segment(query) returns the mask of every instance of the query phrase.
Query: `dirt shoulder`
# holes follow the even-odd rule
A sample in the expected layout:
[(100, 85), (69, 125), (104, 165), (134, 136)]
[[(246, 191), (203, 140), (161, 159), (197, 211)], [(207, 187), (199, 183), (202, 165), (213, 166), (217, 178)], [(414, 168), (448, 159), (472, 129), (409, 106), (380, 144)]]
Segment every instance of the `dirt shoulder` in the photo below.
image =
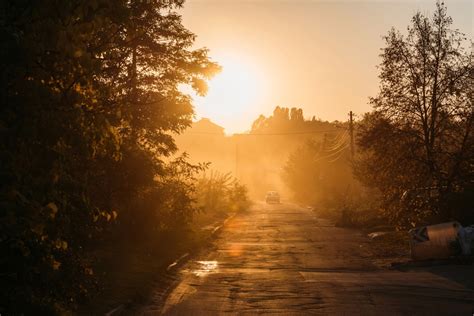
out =
[(206, 215), (201, 217), (193, 224), (191, 228), (179, 236), (163, 236), (162, 240), (146, 245), (135, 245), (131, 243), (126, 245), (105, 245), (94, 254), (98, 259), (94, 271), (102, 287), (87, 303), (81, 306), (77, 312), (80, 315), (121, 315), (148, 301), (152, 293), (156, 293), (158, 288), (165, 292), (175, 280), (172, 270), (177, 268), (196, 253), (210, 246), (213, 235), (217, 233), (219, 228), (231, 214), (222, 213), (214, 216)]
[[(401, 272), (421, 272), (434, 274), (447, 280), (452, 281), (468, 289), (474, 290), (474, 257), (453, 258), (440, 260), (412, 261), (410, 254), (409, 235), (407, 231), (396, 231), (387, 227), (356, 228), (350, 227), (353, 229), (358, 229), (362, 235), (366, 236), (368, 241), (367, 245), (370, 253), (372, 262), (379, 268), (384, 269), (395, 270)], [(316, 213), (320, 216), (327, 218), (333, 223), (337, 223), (340, 217), (326, 212), (321, 214)]]
[(377, 266), (381, 268), (389, 268), (393, 263), (410, 261), (410, 254), (408, 233), (403, 231), (396, 231), (389, 226), (378, 226), (373, 223), (368, 223), (371, 221), (363, 221), (359, 219), (355, 220), (345, 221), (341, 221), (341, 212), (333, 209), (329, 210), (325, 209), (313, 209), (313, 212), (319, 217), (328, 221), (333, 225), (337, 227), (357, 230), (359, 233), (367, 238), (367, 246), (370, 254), (371, 254), (370, 258), (374, 263)]
[(402, 231), (369, 232), (363, 231), (369, 239), (370, 250), (373, 254), (373, 259), (376, 265), (383, 268), (390, 268), (395, 263), (406, 262), (410, 260), (409, 238), (407, 233)]

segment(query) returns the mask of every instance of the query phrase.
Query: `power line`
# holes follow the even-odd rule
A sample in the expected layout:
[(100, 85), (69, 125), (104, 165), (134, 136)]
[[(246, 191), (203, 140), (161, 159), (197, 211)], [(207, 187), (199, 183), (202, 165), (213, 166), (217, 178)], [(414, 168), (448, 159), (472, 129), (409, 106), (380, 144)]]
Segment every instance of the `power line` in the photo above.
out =
[(335, 143), (339, 143), (342, 139), (343, 138), (347, 135), (348, 135), (348, 131), (346, 129), (344, 132), (337, 135), (336, 136), (335, 138), (334, 136), (333, 142)]
[[(231, 136), (267, 136), (288, 135), (296, 135), (309, 134), (313, 134), (337, 132), (337, 130), (332, 129), (334, 130), (330, 130), (308, 131), (292, 132), (270, 133), (250, 133), (246, 134), (242, 133), (238, 133), (230, 135)], [(183, 135), (181, 136), (192, 134), (196, 134), (196, 135), (200, 134), (207, 135), (221, 135), (226, 136), (221, 133), (215, 132), (186, 132), (180, 135)]]
[(349, 144), (344, 145), (346, 146), (341, 147), (338, 151), (334, 152), (331, 153), (324, 156), (319, 157), (316, 161), (318, 161), (322, 159), (325, 159), (330, 158), (338, 154), (343, 152), (343, 151), (349, 147)]
[(327, 152), (336, 151), (343, 146), (345, 146), (347, 143), (348, 137), (348, 133), (347, 130), (339, 140), (334, 142), (329, 148), (324, 148), (324, 151)]
[[(340, 154), (335, 158), (326, 162), (330, 163), (333, 163), (340, 159), (342, 156), (344, 152), (344, 150), (341, 150)], [(348, 147), (346, 146), (344, 149), (345, 149)]]
[(292, 132), (272, 133), (261, 133), (241, 134), (233, 134), (235, 135), (254, 136), (252, 135), (260, 136), (264, 136), (271, 135), (269, 136), (278, 135), (289, 135), (308, 134), (316, 134), (323, 133), (336, 132), (336, 130), (321, 130), (319, 131), (310, 131)]
[(336, 155), (344, 151), (344, 150), (348, 148), (348, 144), (345, 145), (338, 150), (334, 152), (330, 153), (327, 155), (322, 158), (328, 158)]

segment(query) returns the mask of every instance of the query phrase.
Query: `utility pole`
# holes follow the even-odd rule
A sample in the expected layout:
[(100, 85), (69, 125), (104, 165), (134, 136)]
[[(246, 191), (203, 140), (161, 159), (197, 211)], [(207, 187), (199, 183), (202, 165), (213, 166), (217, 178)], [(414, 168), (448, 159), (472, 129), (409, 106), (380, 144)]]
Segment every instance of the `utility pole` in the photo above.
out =
[(353, 162), (354, 158), (354, 140), (353, 123), (353, 113), (351, 110), (349, 113), (349, 119), (350, 117), (349, 124), (350, 141), (351, 155), (351, 159)]
[[(346, 195), (347, 199), (344, 203), (346, 204), (342, 211), (341, 215), (341, 219), (343, 223), (348, 221), (348, 217), (347, 208), (351, 206), (352, 202), (352, 198), (354, 185), (354, 181), (353, 177), (350, 177), (350, 181), (347, 188)], [(352, 170), (354, 167), (354, 137), (353, 118), (354, 114), (351, 110), (349, 113), (349, 130), (350, 138), (351, 160), (351, 164)]]
[(238, 143), (238, 134), (234, 134), (235, 140), (235, 178), (238, 179), (239, 179), (238, 175), (239, 171), (239, 165), (238, 158), (239, 160)]

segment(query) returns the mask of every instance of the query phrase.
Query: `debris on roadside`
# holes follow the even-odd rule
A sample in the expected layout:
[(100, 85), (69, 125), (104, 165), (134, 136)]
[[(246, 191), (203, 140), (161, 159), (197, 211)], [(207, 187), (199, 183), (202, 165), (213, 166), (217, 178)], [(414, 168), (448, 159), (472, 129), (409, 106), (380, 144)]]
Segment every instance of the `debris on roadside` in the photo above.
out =
[(474, 227), (464, 227), (458, 222), (454, 221), (440, 224), (419, 227), (409, 231), (410, 239), (410, 244), (411, 258), (415, 261), (439, 259), (447, 259), (454, 256), (462, 255), (467, 256), (471, 254), (472, 242), (474, 238)]
[(179, 266), (184, 260), (185, 259), (189, 256), (189, 253), (185, 253), (174, 261), (173, 263), (169, 264), (167, 268), (166, 267), (166, 271), (169, 271), (174, 268)]
[(462, 251), (463, 255), (471, 255), (473, 246), (474, 236), (474, 226), (469, 226), (467, 227), (462, 227), (458, 233), (459, 237), (459, 241)]
[(374, 258), (374, 264), (382, 268), (390, 268), (391, 262), (398, 262), (410, 260), (410, 256), (408, 244), (409, 244), (409, 237), (407, 231), (397, 231), (393, 230), (389, 231), (383, 231), (378, 229), (367, 234), (370, 241), (369, 245)]
[(367, 236), (372, 239), (377, 239), (389, 233), (390, 232), (384, 231), (376, 231), (378, 232), (373, 232), (368, 234)]

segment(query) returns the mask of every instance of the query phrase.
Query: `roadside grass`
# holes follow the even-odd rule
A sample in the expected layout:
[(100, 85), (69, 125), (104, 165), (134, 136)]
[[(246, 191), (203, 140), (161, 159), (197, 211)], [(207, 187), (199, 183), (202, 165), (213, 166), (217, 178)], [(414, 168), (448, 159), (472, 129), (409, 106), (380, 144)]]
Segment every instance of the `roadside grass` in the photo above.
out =
[(409, 236), (406, 231), (397, 231), (394, 226), (387, 224), (385, 220), (378, 215), (377, 211), (373, 209), (355, 210), (347, 208), (317, 208), (314, 212), (323, 218), (328, 219), (338, 227), (357, 229), (363, 232), (369, 239), (370, 250), (373, 255), (373, 259), (377, 265), (385, 267), (390, 265), (393, 262), (397, 262), (408, 261), (410, 257)]
[(82, 315), (102, 315), (121, 305), (125, 306), (138, 304), (145, 301), (150, 295), (153, 289), (160, 285), (161, 276), (166, 272), (166, 267), (184, 252), (188, 252), (201, 244), (204, 237), (197, 232), (186, 232), (187, 236), (178, 238), (177, 236), (163, 235), (155, 242), (135, 245), (129, 242), (124, 242), (120, 244), (105, 244), (95, 251), (94, 255), (97, 259), (97, 263), (93, 268), (98, 281), (102, 286), (88, 303), (78, 309), (78, 313)]
[(193, 219), (193, 226), (197, 229), (205, 230), (208, 227), (214, 226), (218, 223), (224, 221), (230, 214), (229, 212), (225, 212), (223, 211), (219, 212), (215, 211), (217, 212), (201, 212), (195, 215)]
[(167, 232), (144, 233), (143, 237), (138, 238), (141, 242), (133, 242), (135, 236), (122, 236), (118, 234), (110, 239), (121, 242), (109, 243), (101, 243), (94, 254), (97, 259), (97, 263), (93, 268), (101, 288), (91, 301), (79, 309), (79, 314), (90, 315), (102, 315), (120, 306), (124, 306), (125, 311), (129, 312), (148, 302), (154, 292), (168, 288), (172, 282), (173, 277), (166, 270), (171, 263), (186, 253), (193, 254), (208, 246), (217, 227), (221, 226), (226, 219), (234, 213), (243, 212), (251, 206), (246, 187), (242, 185), (228, 173), (211, 172), (202, 174), (196, 181), (195, 201), (198, 212), (194, 214), (189, 226), (181, 228), (177, 227)]
[(388, 231), (372, 238), (370, 244), (372, 252), (376, 260), (376, 262), (383, 266), (389, 265), (392, 263), (397, 262), (408, 261), (410, 257), (409, 236), (407, 232), (403, 231)]
[(191, 226), (187, 229), (175, 234), (161, 234), (148, 243), (135, 244), (125, 239), (122, 244), (112, 243), (102, 244), (93, 254), (98, 260), (93, 269), (98, 281), (102, 286), (92, 298), (77, 311), (79, 315), (103, 315), (120, 306), (124, 306), (125, 310), (132, 310), (136, 307), (147, 303), (154, 291), (168, 287), (172, 281), (164, 277), (167, 273), (166, 268), (185, 253), (193, 254), (208, 246), (212, 236), (213, 228), (221, 224), (231, 214), (227, 212), (203, 212), (195, 215)]
[(316, 214), (321, 217), (329, 220), (335, 224), (335, 226), (340, 227), (364, 229), (365, 230), (370, 230), (377, 227), (384, 227), (384, 229), (393, 229), (393, 226), (386, 225), (385, 221), (381, 218), (375, 210), (367, 209), (362, 210), (354, 209), (347, 207), (314, 207), (313, 209)]

